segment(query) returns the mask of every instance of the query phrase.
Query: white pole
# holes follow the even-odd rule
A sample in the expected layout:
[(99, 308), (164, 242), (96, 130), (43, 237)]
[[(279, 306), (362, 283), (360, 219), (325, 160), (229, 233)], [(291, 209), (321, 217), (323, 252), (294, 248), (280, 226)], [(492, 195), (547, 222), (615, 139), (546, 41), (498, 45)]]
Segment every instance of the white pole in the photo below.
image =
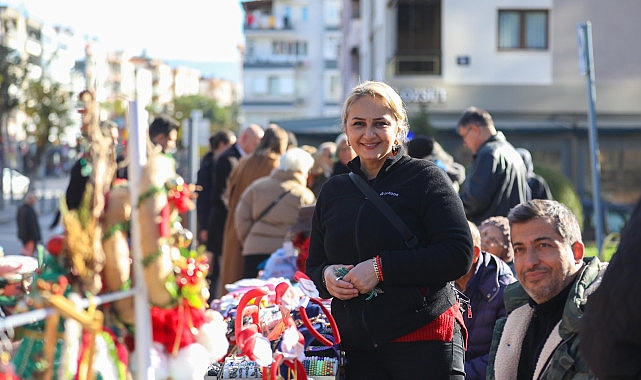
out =
[[(199, 157), (199, 145), (198, 134), (200, 126), (202, 122), (203, 114), (201, 110), (193, 110), (191, 114), (189, 158), (190, 172), (190, 183), (195, 184), (197, 181), (197, 173), (200, 164)], [(198, 236), (197, 219), (197, 213), (196, 209), (193, 209), (188, 212), (189, 214), (188, 227), (196, 238)]]
[(147, 121), (146, 112), (138, 101), (129, 101), (129, 138), (127, 146), (129, 162), (127, 172), (130, 189), (130, 198), (132, 207), (130, 228), (131, 240), (131, 249), (133, 261), (133, 269), (135, 281), (135, 327), (136, 379), (142, 380), (155, 379), (154, 370), (150, 363), (151, 331), (151, 320), (149, 306), (148, 292), (143, 271), (142, 262), (141, 234), (138, 222), (138, 204), (140, 176), (147, 159), (146, 153), (147, 143)]

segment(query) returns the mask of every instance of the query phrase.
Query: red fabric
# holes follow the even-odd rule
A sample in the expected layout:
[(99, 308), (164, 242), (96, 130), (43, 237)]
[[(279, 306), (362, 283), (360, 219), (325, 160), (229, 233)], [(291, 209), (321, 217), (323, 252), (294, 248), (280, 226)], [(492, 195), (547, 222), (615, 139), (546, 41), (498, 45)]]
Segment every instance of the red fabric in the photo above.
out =
[(192, 332), (192, 327), (198, 329), (205, 323), (205, 314), (204, 310), (191, 307), (185, 299), (183, 304), (171, 309), (165, 309), (153, 306), (151, 309), (152, 329), (153, 341), (163, 344), (167, 352), (173, 352), (176, 344), (179, 349), (196, 342), (196, 338)]
[(463, 331), (465, 348), (467, 345), (467, 332), (460, 309), (459, 303), (458, 302), (443, 313), (436, 319), (424, 326), (406, 335), (396, 339), (392, 342), (405, 342), (428, 341), (435, 340), (437, 341), (448, 342), (452, 340), (454, 331), (454, 325), (455, 321), (458, 321)]
[(308, 256), (308, 254), (310, 239), (309, 237), (303, 240), (301, 239), (303, 235), (299, 234), (292, 242), (294, 246), (299, 249), (298, 254), (296, 262), (297, 270), (304, 273), (306, 268), (305, 264)]

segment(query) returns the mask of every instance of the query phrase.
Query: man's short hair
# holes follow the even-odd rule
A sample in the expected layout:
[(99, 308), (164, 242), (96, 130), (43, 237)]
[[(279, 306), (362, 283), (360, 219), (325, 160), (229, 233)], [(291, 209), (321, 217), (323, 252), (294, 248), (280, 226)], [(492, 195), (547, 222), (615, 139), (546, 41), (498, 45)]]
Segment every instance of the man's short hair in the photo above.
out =
[(179, 122), (171, 117), (167, 115), (160, 115), (155, 117), (149, 127), (149, 136), (152, 141), (159, 135), (169, 136), (170, 130), (178, 130), (180, 126)]
[(211, 149), (215, 149), (222, 143), (226, 145), (230, 144), (234, 135), (230, 130), (222, 130), (210, 136), (209, 141), (210, 147)]
[(468, 126), (470, 124), (474, 124), (478, 127), (495, 127), (491, 116), (488, 111), (475, 107), (470, 107), (465, 110), (459, 119), (457, 126), (462, 127)]
[(582, 242), (581, 232), (579, 223), (573, 212), (566, 206), (558, 201), (535, 199), (520, 204), (513, 207), (508, 214), (508, 218), (511, 228), (513, 224), (526, 222), (536, 218), (545, 218), (551, 221), (555, 230), (563, 239), (565, 243), (571, 245), (577, 242)]

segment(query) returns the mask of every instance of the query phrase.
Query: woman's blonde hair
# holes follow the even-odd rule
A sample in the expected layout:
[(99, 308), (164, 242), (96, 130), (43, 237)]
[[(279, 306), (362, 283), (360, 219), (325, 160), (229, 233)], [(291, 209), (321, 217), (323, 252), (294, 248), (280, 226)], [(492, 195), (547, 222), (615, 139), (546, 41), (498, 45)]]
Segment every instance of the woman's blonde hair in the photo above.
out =
[(350, 108), (355, 101), (365, 96), (383, 99), (388, 107), (392, 112), (399, 127), (399, 140), (403, 143), (407, 141), (407, 137), (409, 130), (409, 124), (407, 118), (407, 111), (399, 94), (391, 87), (385, 83), (374, 81), (366, 81), (354, 87), (344, 103), (342, 115), (342, 120), (343, 128), (346, 124)]

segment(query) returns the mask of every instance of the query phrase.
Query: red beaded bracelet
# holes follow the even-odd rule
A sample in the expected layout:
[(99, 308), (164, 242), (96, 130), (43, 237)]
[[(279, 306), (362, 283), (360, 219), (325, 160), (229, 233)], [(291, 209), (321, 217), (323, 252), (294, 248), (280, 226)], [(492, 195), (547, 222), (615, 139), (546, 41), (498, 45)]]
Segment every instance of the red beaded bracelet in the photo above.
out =
[(383, 281), (382, 272), (380, 269), (380, 260), (378, 256), (374, 258), (373, 257), (372, 261), (375, 274), (379, 282)]
[(380, 282), (384, 281), (384, 276), (383, 276), (381, 260), (380, 255), (378, 255), (375, 257), (375, 261), (377, 265), (378, 270), (377, 273), (377, 277), (378, 275)]

